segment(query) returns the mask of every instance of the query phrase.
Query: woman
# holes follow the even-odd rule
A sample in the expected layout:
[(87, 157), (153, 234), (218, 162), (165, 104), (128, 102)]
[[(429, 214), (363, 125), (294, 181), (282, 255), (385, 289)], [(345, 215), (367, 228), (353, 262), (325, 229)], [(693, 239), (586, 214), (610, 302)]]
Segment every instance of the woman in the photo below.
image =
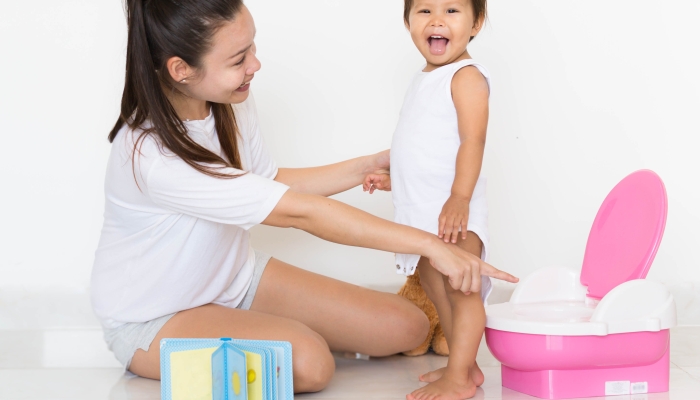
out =
[(261, 66), (255, 55), (253, 18), (240, 0), (127, 0), (128, 36), (126, 75), (121, 114), (109, 137), (113, 144), (107, 169), (105, 221), (92, 273), (92, 304), (104, 327), (107, 344), (127, 369), (143, 377), (159, 379), (159, 341), (163, 338), (230, 337), (267, 340), (284, 340), (292, 343), (295, 392), (319, 391), (328, 384), (335, 368), (331, 351), (348, 351), (383, 356), (411, 349), (423, 341), (429, 326), (423, 313), (396, 295), (373, 292), (302, 270), (251, 250), (248, 229), (257, 224), (301, 229), (321, 238), (343, 244), (425, 256), (459, 291), (479, 291), (480, 273), (514, 282), (515, 278), (484, 263), (476, 257), (425, 232), (391, 223), (325, 197), (359, 185), (366, 175), (389, 167), (388, 152), (318, 168), (278, 169), (266, 151), (259, 132), (254, 102), (249, 95), (251, 81)]

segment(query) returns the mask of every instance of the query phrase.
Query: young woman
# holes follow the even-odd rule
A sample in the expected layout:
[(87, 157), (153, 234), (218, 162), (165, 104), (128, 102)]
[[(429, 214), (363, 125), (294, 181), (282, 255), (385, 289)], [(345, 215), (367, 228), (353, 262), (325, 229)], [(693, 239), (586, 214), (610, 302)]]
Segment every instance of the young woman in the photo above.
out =
[(425, 256), (459, 291), (478, 291), (480, 280), (471, 278), (474, 272), (512, 281), (516, 279), (482, 262), (479, 258), (428, 233), (386, 221), (325, 197), (361, 185), (366, 175), (389, 168), (388, 151), (319, 168), (278, 169), (266, 150), (259, 132), (254, 102), (248, 93), (252, 80), (261, 65), (255, 56), (255, 28), (252, 17), (240, 0), (127, 0), (128, 36), (126, 75), (121, 114), (109, 137), (112, 144), (105, 185), (106, 199), (105, 220), (92, 274), (92, 304), (104, 327), (107, 344), (127, 369), (143, 377), (159, 379), (159, 341), (163, 338), (229, 337), (292, 342), (295, 392), (319, 391), (328, 384), (335, 368), (331, 351), (348, 351), (383, 356), (411, 349), (423, 341), (429, 325), (422, 312), (398, 296), (370, 291), (298, 269), (251, 249), (248, 229), (257, 224), (299, 228), (331, 242)]

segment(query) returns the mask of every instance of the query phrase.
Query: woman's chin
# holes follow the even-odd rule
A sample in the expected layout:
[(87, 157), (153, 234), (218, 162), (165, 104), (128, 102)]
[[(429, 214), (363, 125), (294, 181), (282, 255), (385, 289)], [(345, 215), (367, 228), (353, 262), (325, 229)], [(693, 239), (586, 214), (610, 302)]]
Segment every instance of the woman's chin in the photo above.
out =
[(240, 91), (237, 90), (233, 92), (233, 93), (230, 97), (230, 99), (229, 103), (234, 104), (236, 104), (244, 102), (248, 97), (250, 93), (250, 90)]

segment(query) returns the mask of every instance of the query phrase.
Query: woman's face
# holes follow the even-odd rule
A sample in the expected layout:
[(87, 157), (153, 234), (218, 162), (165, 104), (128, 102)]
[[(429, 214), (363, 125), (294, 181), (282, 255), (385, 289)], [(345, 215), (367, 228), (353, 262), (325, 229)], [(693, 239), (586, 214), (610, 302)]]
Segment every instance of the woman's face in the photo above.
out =
[(191, 97), (215, 103), (228, 104), (240, 103), (246, 100), (249, 94), (250, 83), (256, 72), (262, 67), (256, 56), (256, 48), (254, 42), (256, 31), (252, 15), (244, 5), (233, 21), (227, 22), (215, 33), (210, 50), (203, 58), (202, 67), (188, 85), (186, 93)]

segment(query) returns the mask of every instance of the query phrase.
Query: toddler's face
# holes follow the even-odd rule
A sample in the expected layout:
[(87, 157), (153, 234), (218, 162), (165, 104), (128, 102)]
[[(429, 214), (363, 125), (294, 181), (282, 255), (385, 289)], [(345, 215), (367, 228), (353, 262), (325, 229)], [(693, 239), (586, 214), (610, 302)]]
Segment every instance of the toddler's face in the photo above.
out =
[(476, 35), (480, 30), (482, 21), (474, 21), (473, 9), (469, 0), (416, 0), (410, 10), (408, 28), (416, 46), (425, 58), (429, 67), (436, 67), (448, 64), (458, 59), (465, 51), (471, 37)]

